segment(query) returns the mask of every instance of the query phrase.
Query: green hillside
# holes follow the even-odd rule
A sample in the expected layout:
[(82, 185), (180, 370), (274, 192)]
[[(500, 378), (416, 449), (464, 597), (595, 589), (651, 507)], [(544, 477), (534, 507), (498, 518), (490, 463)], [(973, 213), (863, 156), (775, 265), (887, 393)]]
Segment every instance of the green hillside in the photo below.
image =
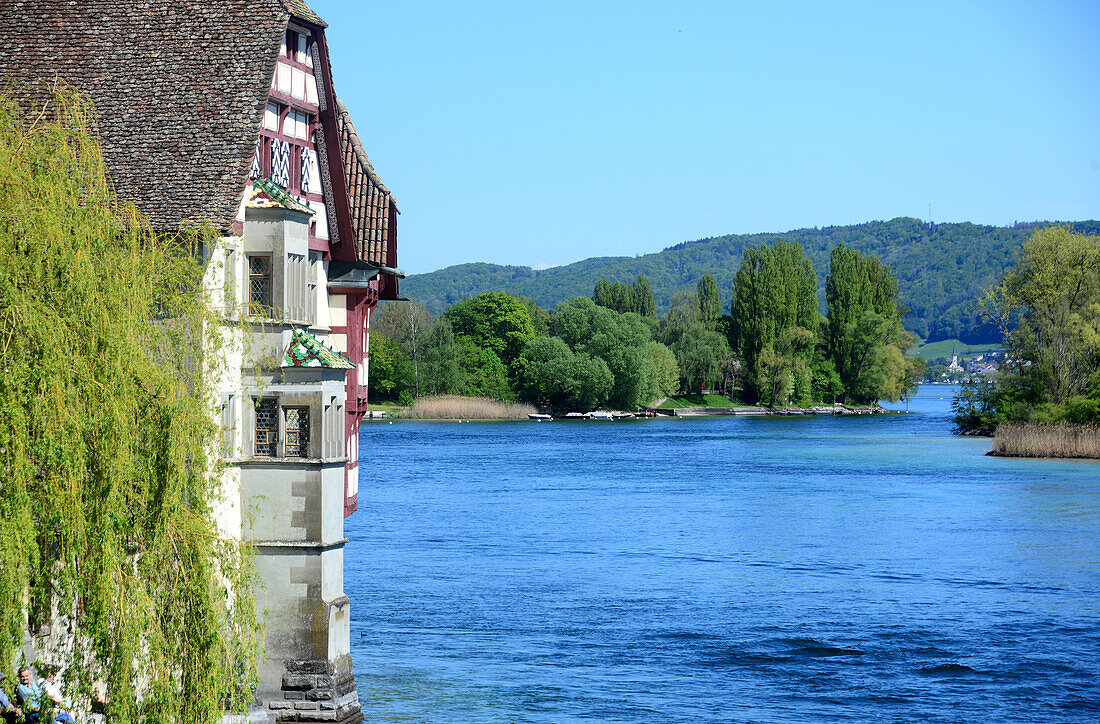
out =
[(967, 344), (955, 339), (947, 339), (920, 345), (912, 352), (926, 361), (930, 362), (940, 358), (950, 359), (953, 349), (962, 358), (968, 358), (976, 354), (992, 352), (1001, 352), (1005, 350), (1002, 345), (989, 343)]
[[(730, 235), (677, 244), (658, 253), (635, 257), (599, 257), (545, 270), (480, 263), (463, 264), (408, 278), (401, 285), (403, 295), (424, 303), (437, 314), (459, 300), (488, 291), (505, 291), (532, 299), (549, 310), (563, 300), (582, 295), (590, 296), (598, 279), (629, 282), (644, 273), (651, 282), (659, 309), (666, 308), (676, 292), (693, 291), (701, 275), (713, 273), (718, 282), (724, 308), (728, 308), (731, 285), (745, 248), (784, 239), (802, 244), (818, 272), (818, 296), (824, 312), (824, 286), (830, 251), (841, 242), (863, 253), (877, 255), (892, 267), (901, 291), (901, 299), (910, 310), (904, 321), (907, 328), (930, 341), (958, 338), (968, 342), (994, 341), (991, 330), (981, 328), (972, 300), (1014, 261), (1022, 244), (1035, 229), (1053, 222), (1022, 223), (1009, 227), (978, 226), (970, 223), (930, 224), (910, 217), (855, 225), (793, 230), (782, 234)], [(1076, 232), (1100, 234), (1100, 221), (1069, 222)]]

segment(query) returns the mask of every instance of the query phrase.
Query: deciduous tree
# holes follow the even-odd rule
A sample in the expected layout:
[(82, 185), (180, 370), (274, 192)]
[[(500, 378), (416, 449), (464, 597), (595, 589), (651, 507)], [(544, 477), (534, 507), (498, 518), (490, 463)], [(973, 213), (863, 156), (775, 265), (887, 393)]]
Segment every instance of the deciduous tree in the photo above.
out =
[(578, 297), (558, 305), (551, 322), (551, 330), (575, 352), (583, 352), (604, 362), (614, 378), (614, 383), (607, 403), (620, 409), (637, 409), (652, 400), (646, 398), (655, 388), (653, 381), (654, 373), (644, 346), (653, 339), (649, 327), (637, 313), (620, 314), (596, 305), (588, 298)]
[(507, 366), (521, 353), (527, 342), (535, 337), (535, 330), (527, 305), (515, 296), (501, 292), (488, 292), (456, 304), (446, 312), (456, 335), (466, 337), (482, 348), (490, 350)]
[(721, 309), (718, 286), (714, 276), (708, 273), (701, 278), (697, 286), (697, 295), (701, 320), (708, 326), (713, 327), (721, 313)]
[(680, 370), (674, 353), (666, 346), (654, 340), (646, 344), (646, 352), (653, 371), (653, 379), (654, 389), (650, 397), (650, 401), (659, 397), (668, 397), (677, 393), (680, 385)]
[(1100, 237), (1074, 233), (1062, 225), (1038, 230), (1026, 243), (1017, 265), (1006, 272), (1002, 280), (987, 291), (979, 302), (985, 318), (1000, 330), (1013, 358), (1030, 363), (1029, 374), (1036, 376), (1051, 402), (1061, 403), (1076, 395), (1085, 395), (1090, 377), (1100, 366)]
[[(463, 357), (463, 347), (456, 339), (449, 319), (445, 316), (438, 318), (427, 340), (423, 354), (424, 368), (424, 388), (427, 393), (435, 395), (450, 394), (454, 395), (463, 394), (466, 388), (465, 375), (461, 362)], [(373, 376), (373, 353), (372, 355), (372, 378)]]
[(794, 327), (810, 330), (817, 329), (816, 276), (812, 264), (800, 245), (787, 242), (780, 242), (770, 246), (763, 246), (746, 249), (734, 283), (731, 304), (731, 330), (733, 343), (745, 367), (746, 394), (751, 400), (759, 396), (757, 361), (763, 349), (770, 346), (774, 348), (784, 330)]
[(412, 382), (412, 366), (399, 345), (376, 330), (371, 333), (369, 388), (370, 399), (387, 400), (400, 400), (404, 393), (411, 396)]
[(432, 328), (434, 321), (433, 316), (426, 306), (414, 301), (394, 301), (385, 303), (375, 310), (371, 317), (371, 328), (390, 340), (398, 344), (411, 365), (412, 375), (412, 392), (415, 397), (420, 397), (420, 362), (426, 342), (426, 337)]
[(901, 363), (900, 354), (911, 345), (910, 338), (900, 324), (904, 311), (897, 302), (897, 284), (890, 271), (876, 256), (866, 256), (841, 244), (832, 251), (826, 286), (828, 314), (826, 349), (842, 381), (845, 398), (858, 403), (899, 397), (901, 380), (906, 374), (906, 366)]
[(614, 381), (605, 363), (584, 353), (575, 354), (559, 337), (539, 337), (529, 342), (516, 364), (520, 370), (518, 374), (518, 385), (521, 398), (544, 408), (572, 411), (588, 411), (596, 408), (606, 400)]

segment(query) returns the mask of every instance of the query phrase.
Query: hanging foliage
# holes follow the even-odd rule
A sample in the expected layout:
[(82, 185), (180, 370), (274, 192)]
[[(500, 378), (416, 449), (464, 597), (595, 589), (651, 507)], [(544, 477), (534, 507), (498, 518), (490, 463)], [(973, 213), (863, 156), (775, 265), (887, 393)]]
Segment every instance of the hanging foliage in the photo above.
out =
[(257, 634), (250, 549), (239, 541), (239, 531), (220, 530), (213, 515), (221, 491), (212, 379), (219, 327), (202, 294), (202, 243), (213, 238), (209, 229), (167, 237), (153, 232), (132, 206), (114, 200), (91, 122), (89, 102), (62, 89), (41, 112), (24, 113), (11, 99), (0, 97), (0, 154), (6, 167), (0, 179), (0, 665), (10, 671), (18, 661), (28, 632), (52, 632), (35, 642), (65, 659), (67, 685), (79, 696), (105, 684), (110, 721), (205, 723), (217, 720), (228, 706), (240, 710), (252, 702)]

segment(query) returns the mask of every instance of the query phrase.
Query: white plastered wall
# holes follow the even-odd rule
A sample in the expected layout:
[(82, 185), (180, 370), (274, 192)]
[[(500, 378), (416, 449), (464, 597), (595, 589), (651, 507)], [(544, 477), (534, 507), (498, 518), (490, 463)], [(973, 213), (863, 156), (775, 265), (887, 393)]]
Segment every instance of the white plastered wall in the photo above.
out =
[[(221, 431), (219, 442), (211, 453), (213, 460), (232, 460), (241, 457), (241, 436), (244, 395), (243, 382), (241, 373), (244, 353), (244, 336), (239, 326), (229, 323), (207, 329), (209, 341), (215, 351), (210, 405), (215, 412)], [(239, 318), (237, 281), (243, 273), (243, 256), (240, 252), (241, 240), (237, 235), (217, 238), (209, 247), (203, 284), (213, 309), (228, 322)], [(214, 521), (223, 536), (240, 539), (242, 532), (243, 513), (240, 501), (240, 469), (227, 463), (218, 472), (218, 499), (213, 507)]]

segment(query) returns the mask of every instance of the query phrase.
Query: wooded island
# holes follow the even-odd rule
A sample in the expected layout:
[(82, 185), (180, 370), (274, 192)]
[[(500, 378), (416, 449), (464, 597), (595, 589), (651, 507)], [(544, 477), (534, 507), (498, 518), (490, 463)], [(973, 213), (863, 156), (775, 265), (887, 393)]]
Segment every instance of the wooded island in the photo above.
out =
[[(554, 413), (607, 408), (635, 411), (668, 396), (719, 393), (735, 404), (808, 406), (834, 403), (863, 404), (907, 398), (924, 377), (925, 362), (909, 353), (918, 338), (901, 326), (906, 311), (889, 265), (840, 243), (831, 251), (825, 282), (826, 315), (820, 313), (816, 295), (818, 276), (810, 258), (798, 242), (781, 241), (745, 249), (731, 288), (727, 313), (723, 314), (715, 274), (703, 274), (694, 292), (680, 292), (659, 317), (651, 284), (643, 274), (631, 283), (598, 281), (591, 296), (562, 301), (551, 313), (531, 300), (493, 291), (457, 302), (436, 319), (422, 303), (392, 304), (379, 310), (372, 339), (372, 395), (405, 404), (425, 395), (466, 395), (527, 402)], [(990, 435), (999, 429), (997, 453), (1100, 457), (1097, 431), (1063, 427), (1100, 424), (1100, 238), (1060, 225), (1038, 227), (1023, 247), (1017, 262), (973, 302), (978, 317), (1005, 341), (1004, 362), (994, 374), (965, 374), (954, 407), (959, 432)], [(1062, 425), (1058, 430), (1036, 427)]]
[(664, 316), (658, 317), (652, 288), (644, 275), (629, 284), (598, 281), (591, 298), (579, 297), (560, 303), (553, 312), (505, 292), (488, 292), (459, 302), (435, 319), (421, 303), (391, 304), (380, 309), (373, 320), (371, 393), (376, 397), (408, 403), (419, 396), (453, 394), (525, 401), (554, 412), (583, 411), (603, 407), (634, 411), (677, 393), (719, 392), (746, 404), (803, 405), (841, 401), (860, 404), (900, 398), (914, 390), (923, 373), (923, 361), (904, 355), (916, 339), (902, 328), (897, 284), (886, 264), (842, 245), (833, 250), (826, 279), (827, 317), (817, 310), (817, 271), (799, 243), (783, 242), (746, 249), (732, 287), (728, 313), (723, 315), (714, 274), (703, 275), (694, 293), (679, 293)]

